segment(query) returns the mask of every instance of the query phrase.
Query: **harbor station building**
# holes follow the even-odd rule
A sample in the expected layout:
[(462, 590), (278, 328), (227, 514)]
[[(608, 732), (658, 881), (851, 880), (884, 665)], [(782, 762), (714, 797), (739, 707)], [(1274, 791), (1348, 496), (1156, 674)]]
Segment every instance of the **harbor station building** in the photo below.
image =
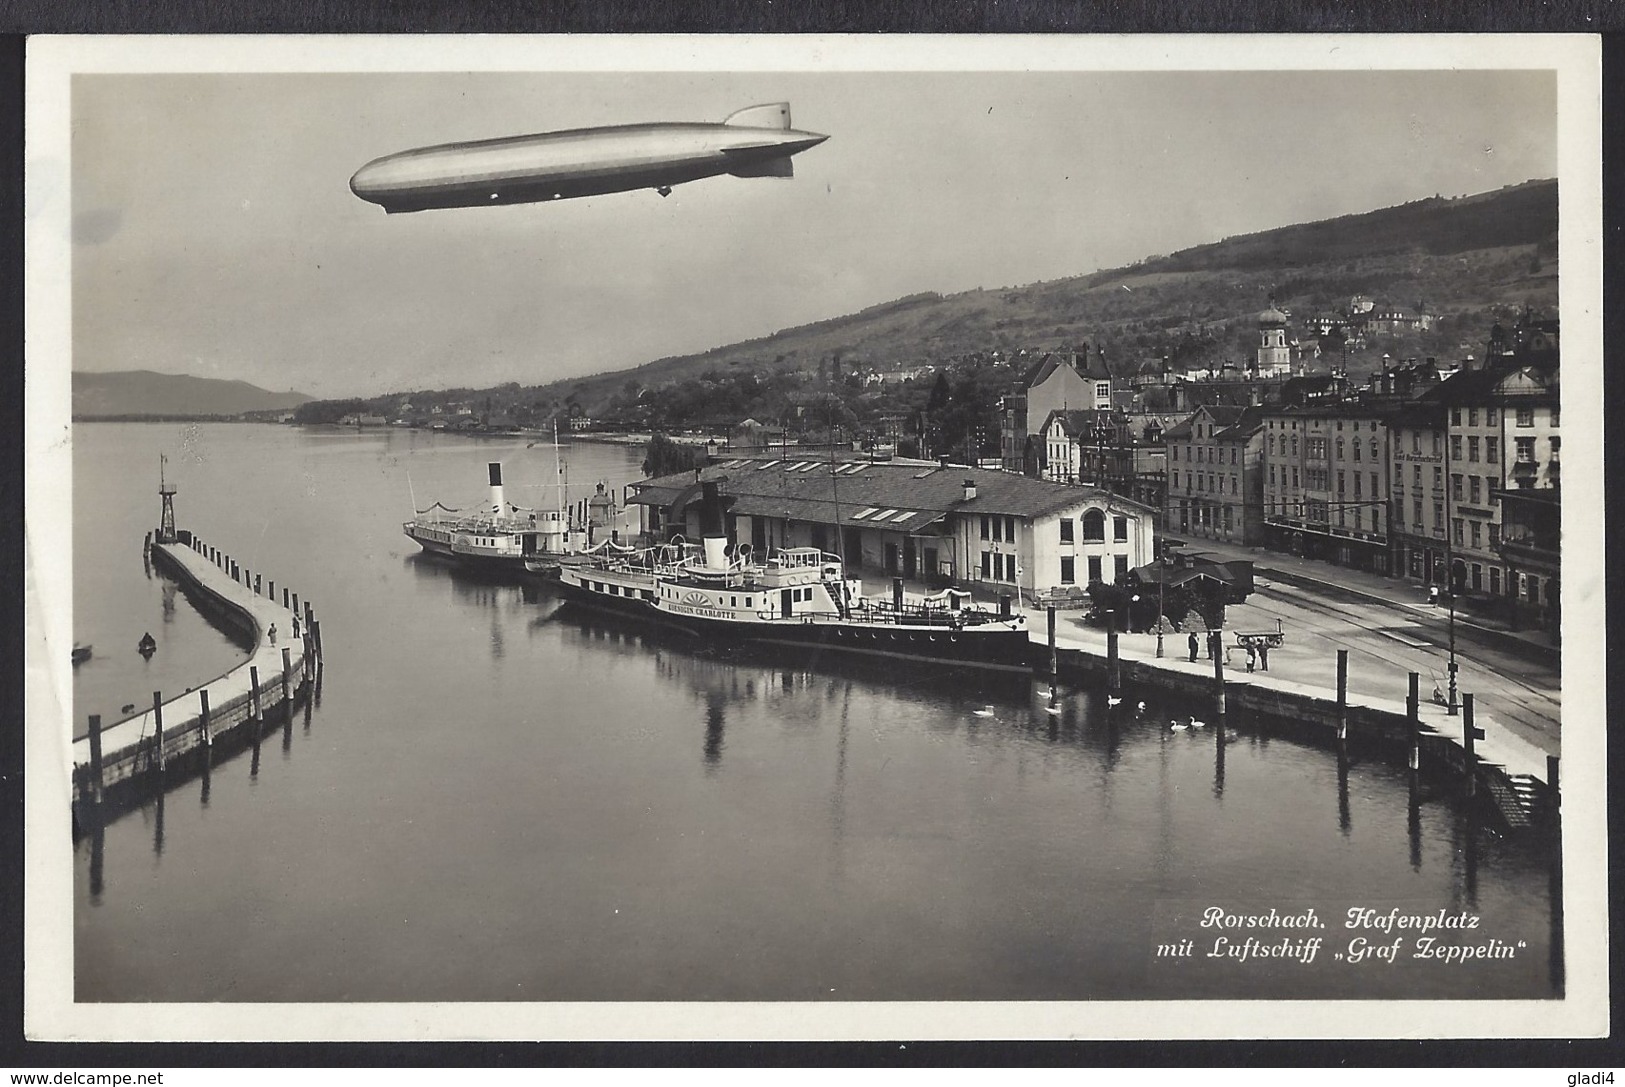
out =
[(640, 507), (640, 524), (646, 539), (664, 541), (677, 534), (699, 539), (701, 481), (717, 482), (730, 544), (760, 556), (783, 547), (810, 546), (841, 555), (850, 572), (868, 571), (940, 584), (980, 584), (992, 590), (1018, 587), (1023, 592), (1117, 580), (1155, 559), (1155, 510), (1097, 487), (1040, 480), (1000, 470), (910, 462), (797, 457), (792, 455), (729, 459), (700, 470), (641, 481), (628, 486), (628, 505)]

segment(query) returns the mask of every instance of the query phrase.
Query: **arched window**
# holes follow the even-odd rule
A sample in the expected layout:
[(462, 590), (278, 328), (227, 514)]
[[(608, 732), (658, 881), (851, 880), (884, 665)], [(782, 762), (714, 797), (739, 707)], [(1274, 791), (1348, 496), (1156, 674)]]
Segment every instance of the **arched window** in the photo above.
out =
[(1104, 515), (1099, 509), (1090, 509), (1082, 517), (1082, 534), (1084, 542), (1104, 542)]

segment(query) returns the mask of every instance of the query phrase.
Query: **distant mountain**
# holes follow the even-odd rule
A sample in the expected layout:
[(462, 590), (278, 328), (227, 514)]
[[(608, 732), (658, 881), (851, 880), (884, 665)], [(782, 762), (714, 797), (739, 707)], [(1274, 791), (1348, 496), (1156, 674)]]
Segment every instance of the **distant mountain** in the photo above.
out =
[(127, 416), (233, 416), (248, 412), (291, 410), (313, 399), (299, 392), (273, 393), (246, 382), (140, 371), (72, 373), (72, 415), (76, 418)]
[(1425, 199), (1395, 207), (1240, 236), (1096, 273), (1016, 287), (943, 294), (919, 294), (699, 354), (662, 359), (628, 370), (556, 382), (533, 390), (537, 400), (572, 397), (591, 413), (630, 380), (650, 389), (728, 366), (777, 371), (814, 368), (827, 358), (884, 369), (995, 351), (1066, 349), (1087, 341), (1117, 361), (1162, 354), (1244, 359), (1256, 345), (1256, 315), (1272, 296), (1292, 313), (1294, 336), (1311, 315), (1338, 313), (1358, 294), (1409, 313), (1421, 309), (1443, 317), (1436, 343), (1418, 346), (1448, 354), (1462, 341), (1481, 340), (1495, 317), (1530, 307), (1555, 313), (1557, 298), (1557, 181), (1537, 180), (1474, 196)]

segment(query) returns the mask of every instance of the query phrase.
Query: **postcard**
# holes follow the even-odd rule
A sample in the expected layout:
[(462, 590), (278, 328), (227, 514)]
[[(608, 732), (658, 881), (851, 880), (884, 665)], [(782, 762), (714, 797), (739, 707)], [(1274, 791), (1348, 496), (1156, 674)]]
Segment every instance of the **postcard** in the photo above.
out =
[(1584, 36), (353, 37), (37, 38), (28, 43), (26, 1035), (47, 1040), (728, 1040), (1600, 1037), (1608, 1032), (1603, 656), (1600, 58)]

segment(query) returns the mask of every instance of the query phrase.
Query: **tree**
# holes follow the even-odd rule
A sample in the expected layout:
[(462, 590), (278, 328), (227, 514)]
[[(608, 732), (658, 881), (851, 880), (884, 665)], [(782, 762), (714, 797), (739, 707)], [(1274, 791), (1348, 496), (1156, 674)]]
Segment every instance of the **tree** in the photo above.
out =
[(658, 431), (652, 434), (646, 448), (646, 455), (642, 464), (642, 469), (646, 478), (651, 478), (691, 471), (704, 465), (705, 455), (703, 449), (682, 445)]

